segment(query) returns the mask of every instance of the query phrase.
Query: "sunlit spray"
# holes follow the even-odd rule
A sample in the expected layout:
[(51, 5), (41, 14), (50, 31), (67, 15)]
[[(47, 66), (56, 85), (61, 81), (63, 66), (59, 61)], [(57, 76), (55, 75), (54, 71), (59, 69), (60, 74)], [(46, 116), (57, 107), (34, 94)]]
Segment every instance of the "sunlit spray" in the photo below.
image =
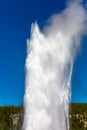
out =
[(38, 23), (32, 24), (31, 31), (31, 35), (30, 40), (27, 40), (27, 48), (26, 69), (26, 84), (24, 100), (24, 105), (25, 109), (24, 116), (23, 129), (26, 130), (65, 130), (69, 129), (69, 120), (68, 118), (69, 102), (71, 94), (71, 87), (70, 83), (71, 79), (73, 64), (74, 59), (78, 48), (80, 44), (82, 34), (83, 34), (86, 17), (86, 14), (84, 9), (81, 4), (77, 2), (69, 3), (68, 7), (62, 12), (63, 13), (53, 15), (47, 22), (47, 26), (45, 26), (42, 32), (40, 30), (37, 24)]

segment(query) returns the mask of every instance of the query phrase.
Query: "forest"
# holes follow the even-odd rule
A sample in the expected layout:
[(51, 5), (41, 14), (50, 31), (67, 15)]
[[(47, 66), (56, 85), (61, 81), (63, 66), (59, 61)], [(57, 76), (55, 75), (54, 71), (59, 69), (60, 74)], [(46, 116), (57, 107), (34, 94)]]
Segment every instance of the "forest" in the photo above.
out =
[(23, 130), (20, 128), (22, 128), (23, 114), (23, 106), (21, 105), (19, 106), (1, 106), (0, 109), (0, 130)]
[(73, 103), (71, 104), (70, 105), (69, 117), (70, 121), (70, 130), (87, 130), (87, 104), (85, 103), (80, 104), (82, 103)]
[[(23, 117), (24, 113), (23, 115), (24, 112), (23, 109), (23, 105), (15, 106), (11, 105), (13, 106), (1, 106), (0, 109), (0, 130), (22, 130)], [(84, 103), (80, 104), (82, 103), (72, 103), (71, 105), (70, 103), (69, 115), (69, 119), (70, 129), (68, 130), (87, 130), (87, 105), (86, 103), (82, 104)]]

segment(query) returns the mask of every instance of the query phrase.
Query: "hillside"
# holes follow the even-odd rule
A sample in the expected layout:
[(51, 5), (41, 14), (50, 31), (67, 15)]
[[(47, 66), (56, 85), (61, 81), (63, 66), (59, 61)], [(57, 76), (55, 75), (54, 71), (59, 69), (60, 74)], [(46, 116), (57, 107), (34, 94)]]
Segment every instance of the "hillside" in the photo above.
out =
[[(22, 105), (20, 106), (6, 106), (0, 107), (0, 130), (22, 130), (21, 127), (22, 129), (23, 115), (23, 107)], [(82, 104), (72, 103), (74, 104), (70, 104), (70, 110), (69, 114), (70, 122), (70, 130), (87, 130), (87, 104)]]

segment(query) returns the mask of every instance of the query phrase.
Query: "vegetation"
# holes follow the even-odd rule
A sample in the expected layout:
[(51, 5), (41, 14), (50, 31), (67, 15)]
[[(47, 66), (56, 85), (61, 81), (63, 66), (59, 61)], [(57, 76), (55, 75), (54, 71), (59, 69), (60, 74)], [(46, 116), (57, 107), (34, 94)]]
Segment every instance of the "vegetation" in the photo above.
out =
[[(23, 106), (21, 105), (19, 106), (1, 106), (0, 109), (0, 130), (22, 130), (23, 114)], [(87, 104), (72, 103), (74, 104), (70, 104), (70, 110), (69, 114), (70, 122), (70, 130), (87, 130)]]
[(22, 123), (23, 117), (23, 107), (21, 106), (1, 106), (0, 109), (0, 130), (21, 130)]
[(70, 115), (69, 113), (70, 121), (70, 130), (87, 130), (87, 104), (83, 103), (85, 104), (81, 103), (83, 104), (77, 103), (72, 103), (74, 104), (70, 104), (70, 113), (69, 111)]

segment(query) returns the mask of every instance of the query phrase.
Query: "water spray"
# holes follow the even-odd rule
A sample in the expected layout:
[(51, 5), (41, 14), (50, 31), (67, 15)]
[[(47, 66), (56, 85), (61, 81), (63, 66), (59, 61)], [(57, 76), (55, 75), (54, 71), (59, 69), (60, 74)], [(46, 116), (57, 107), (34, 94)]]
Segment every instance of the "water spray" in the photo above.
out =
[(71, 78), (73, 66), (73, 62), (76, 55), (76, 53), (81, 41), (81, 37), (84, 32), (86, 16), (86, 14), (85, 10), (82, 5), (78, 2), (72, 2), (74, 3), (69, 3), (68, 7), (63, 11), (61, 12), (63, 13), (53, 15), (47, 22), (48, 22), (47, 26), (44, 26), (44, 28), (42, 32), (40, 30), (37, 23), (33, 24), (32, 23), (31, 31), (31, 35), (30, 40), (27, 40), (27, 48), (26, 69), (26, 84), (24, 100), (24, 105), (25, 109), (24, 116), (23, 129), (26, 130), (69, 130), (69, 119), (68, 117), (69, 103), (71, 95)]

